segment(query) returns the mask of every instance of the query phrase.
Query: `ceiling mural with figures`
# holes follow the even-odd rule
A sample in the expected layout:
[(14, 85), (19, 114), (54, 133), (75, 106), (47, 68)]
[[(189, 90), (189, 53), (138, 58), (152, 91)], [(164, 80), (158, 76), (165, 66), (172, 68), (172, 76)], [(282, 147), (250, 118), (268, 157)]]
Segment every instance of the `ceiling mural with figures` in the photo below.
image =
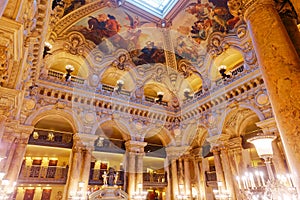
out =
[[(204, 81), (203, 77), (207, 77), (213, 80), (217, 80), (223, 77), (218, 71), (218, 67), (222, 65), (226, 65), (229, 71), (243, 62), (243, 55), (238, 51), (233, 49), (226, 51), (220, 50), (220, 56), (217, 60), (208, 54), (211, 35), (217, 33), (219, 38), (229, 35), (235, 36), (236, 28), (243, 23), (240, 19), (230, 14), (227, 4), (227, 0), (181, 0), (174, 4), (175, 6), (168, 11), (172, 14), (165, 13), (165, 18), (160, 18), (148, 12), (147, 8), (136, 7), (131, 1), (105, 0), (107, 1), (87, 0), (55, 0), (52, 7), (56, 12), (57, 20), (56, 24), (62, 23), (73, 16), (81, 16), (75, 23), (71, 23), (69, 27), (64, 30), (64, 35), (75, 32), (79, 34), (92, 44), (97, 51), (101, 53), (101, 60), (107, 58), (111, 59), (108, 63), (98, 64), (104, 67), (108, 67), (100, 79), (103, 84), (114, 86), (122, 79), (126, 79), (124, 87), (130, 90), (134, 90), (134, 81), (128, 71), (136, 67), (150, 65), (155, 67), (157, 63), (173, 70), (160, 70), (161, 72), (168, 73), (175, 69), (182, 79), (176, 90), (171, 91), (170, 86), (166, 86), (166, 90), (170, 90), (168, 97), (172, 98), (174, 92), (188, 89), (195, 93), (203, 88)], [(160, 84), (166, 84), (162, 74), (160, 75), (155, 71), (152, 77), (157, 77), (151, 82), (149, 82), (144, 92), (148, 92), (150, 96), (156, 96), (157, 90), (163, 90)], [(83, 14), (89, 5), (97, 5), (98, 2), (106, 5), (89, 13)], [(219, 39), (213, 41), (213, 45), (219, 48), (220, 43)], [(150, 71), (148, 66), (143, 68), (144, 71)], [(58, 67), (51, 68), (59, 71)], [(75, 70), (80, 71), (75, 66)], [(64, 58), (68, 58), (67, 54)]]

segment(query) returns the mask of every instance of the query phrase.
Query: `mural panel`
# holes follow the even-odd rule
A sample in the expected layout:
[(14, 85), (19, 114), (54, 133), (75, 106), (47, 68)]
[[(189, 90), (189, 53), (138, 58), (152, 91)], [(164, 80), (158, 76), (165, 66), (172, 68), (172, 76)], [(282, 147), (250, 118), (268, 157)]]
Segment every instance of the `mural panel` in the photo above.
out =
[(124, 49), (128, 50), (130, 56), (135, 64), (138, 65), (149, 63), (165, 63), (165, 59), (162, 40), (163, 40), (161, 33), (154, 23), (147, 21), (141, 17), (119, 8), (105, 8), (84, 18), (73, 26), (69, 31), (77, 31), (83, 34), (86, 39), (92, 41), (103, 54), (110, 54), (119, 49)]

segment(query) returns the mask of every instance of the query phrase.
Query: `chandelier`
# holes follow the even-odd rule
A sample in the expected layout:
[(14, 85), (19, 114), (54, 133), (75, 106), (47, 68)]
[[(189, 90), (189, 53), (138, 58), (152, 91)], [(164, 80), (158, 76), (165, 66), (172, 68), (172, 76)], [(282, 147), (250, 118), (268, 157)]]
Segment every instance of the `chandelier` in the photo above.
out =
[(185, 200), (189, 199), (189, 196), (185, 194), (184, 189), (184, 185), (183, 184), (179, 184), (179, 192), (176, 196), (176, 199), (179, 200)]
[(230, 192), (227, 190), (223, 189), (223, 183), (220, 181), (217, 182), (218, 188), (218, 189), (213, 190), (214, 195), (217, 200), (229, 200), (231, 199)]
[(261, 158), (265, 161), (268, 177), (268, 179), (262, 171), (247, 172), (241, 177), (236, 177), (237, 182), (244, 199), (249, 200), (298, 200), (298, 195), (296, 189), (289, 174), (278, 174), (275, 178), (271, 165), (271, 160), (273, 156), (272, 142), (277, 136), (271, 135), (265, 135), (261, 134), (254, 137), (246, 140), (254, 145), (259, 156)]
[[(0, 172), (0, 200), (7, 200), (12, 198), (12, 195), (15, 189), (16, 183), (17, 182), (12, 182), (6, 179), (4, 179), (4, 178), (6, 174), (4, 172)], [(5, 157), (0, 157), (0, 163), (4, 158)]]
[(145, 200), (147, 196), (147, 192), (143, 191), (142, 192), (143, 186), (143, 184), (139, 183), (138, 186), (138, 190), (134, 192), (133, 196), (132, 194), (132, 199), (137, 200)]

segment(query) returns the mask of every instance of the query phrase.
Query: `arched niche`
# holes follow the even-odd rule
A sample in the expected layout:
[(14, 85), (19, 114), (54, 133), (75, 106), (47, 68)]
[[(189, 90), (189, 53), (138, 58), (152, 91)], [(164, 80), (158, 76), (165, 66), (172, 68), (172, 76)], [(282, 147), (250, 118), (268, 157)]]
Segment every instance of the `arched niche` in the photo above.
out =
[(40, 129), (44, 129), (58, 131), (74, 133), (73, 127), (72, 126), (69, 121), (58, 115), (48, 115), (43, 118), (41, 118), (35, 125), (34, 123), (34, 127)]
[(119, 124), (112, 120), (109, 120), (105, 122), (101, 123), (94, 134), (99, 136), (97, 140), (96, 141), (96, 148), (98, 147), (100, 151), (102, 150), (114, 152), (121, 152), (125, 151), (125, 141), (130, 140), (130, 136), (129, 134), (124, 132), (125, 127), (121, 128)]
[(84, 78), (87, 78), (89, 74), (89, 70), (85, 59), (79, 56), (73, 55), (63, 51), (61, 52), (55, 52), (48, 61), (49, 69), (52, 70), (64, 73), (66, 73), (66, 65), (71, 65), (74, 67), (74, 71), (70, 73), (72, 75)]
[(243, 56), (240, 51), (237, 50), (231, 47), (232, 48), (229, 48), (221, 54), (217, 56), (214, 60), (210, 69), (210, 76), (212, 81), (215, 81), (221, 78), (222, 78), (218, 68), (222, 65), (226, 66), (226, 71), (225, 73), (227, 74), (232, 70), (240, 66), (244, 61)]
[(109, 86), (116, 87), (119, 80), (122, 80), (124, 83), (123, 87), (122, 85), (122, 90), (131, 91), (133, 91), (134, 90), (136, 85), (134, 80), (132, 77), (132, 76), (129, 71), (121, 70), (115, 67), (108, 67), (104, 72), (102, 75), (101, 79), (101, 83)]
[(167, 86), (161, 83), (151, 80), (146, 83), (145, 82), (144, 89), (144, 94), (146, 97), (150, 97), (156, 99), (158, 96), (158, 92), (162, 92), (163, 94), (163, 96), (162, 101), (166, 102), (170, 102), (174, 96), (174, 94), (169, 90)]

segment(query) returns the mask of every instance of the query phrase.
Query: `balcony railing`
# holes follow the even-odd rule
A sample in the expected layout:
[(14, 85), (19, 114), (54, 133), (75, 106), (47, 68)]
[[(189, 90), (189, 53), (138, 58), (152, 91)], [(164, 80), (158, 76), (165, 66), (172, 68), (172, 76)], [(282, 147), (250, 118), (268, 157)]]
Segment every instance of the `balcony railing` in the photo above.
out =
[(71, 133), (63, 133), (55, 131), (49, 130), (39, 129), (35, 129), (31, 135), (30, 136), (28, 144), (47, 146), (50, 146), (66, 148), (72, 148), (73, 144), (73, 137)]
[(162, 173), (143, 173), (143, 184), (144, 186), (161, 187), (166, 187), (167, 185), (167, 178), (166, 174)]
[(205, 173), (206, 185), (209, 187), (216, 187), (217, 185), (217, 176), (215, 171), (211, 171), (211, 172), (206, 171)]
[(21, 183), (36, 183), (61, 184), (65, 184), (67, 179), (68, 171), (68, 167), (50, 166), (31, 165), (33, 166), (23, 166), (19, 175), (18, 182)]

